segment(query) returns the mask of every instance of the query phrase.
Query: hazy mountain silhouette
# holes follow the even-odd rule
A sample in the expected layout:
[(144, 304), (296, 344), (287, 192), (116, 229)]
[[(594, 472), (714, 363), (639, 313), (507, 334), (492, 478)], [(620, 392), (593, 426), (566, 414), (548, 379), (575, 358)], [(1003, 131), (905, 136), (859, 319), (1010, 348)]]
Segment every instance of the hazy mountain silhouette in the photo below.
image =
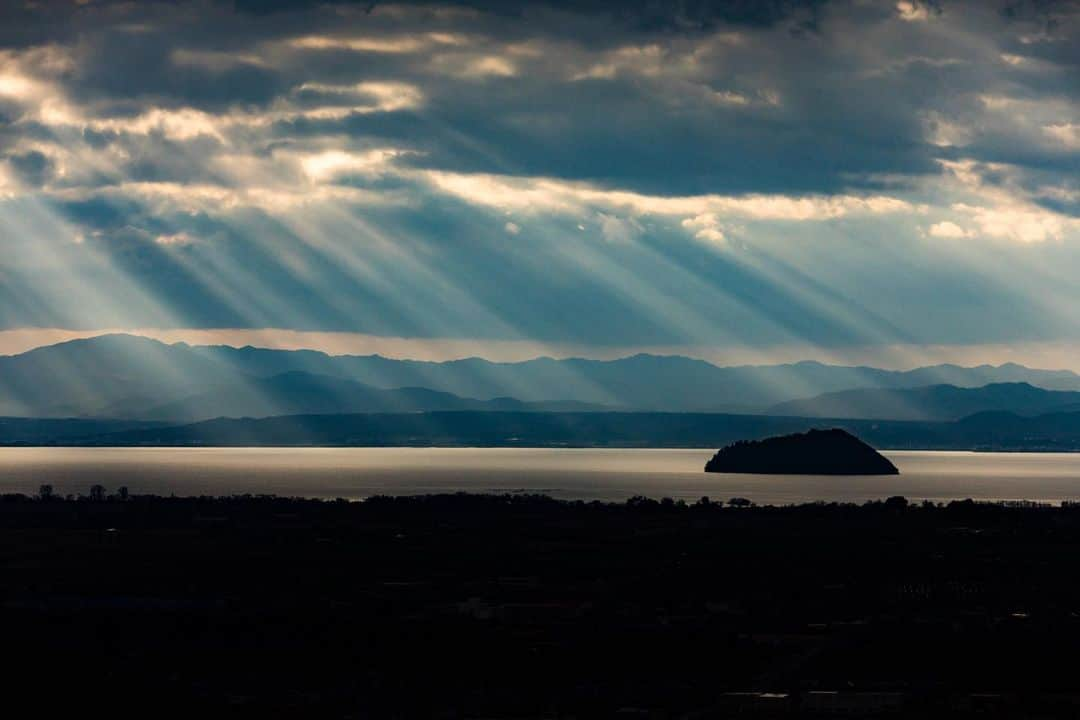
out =
[[(491, 409), (523, 409), (516, 402), (537, 403), (527, 409), (568, 410), (606, 406), (614, 409), (707, 412), (759, 412), (777, 403), (855, 388), (908, 388), (946, 383), (960, 387), (979, 387), (988, 383), (1023, 381), (1044, 389), (1080, 390), (1080, 376), (1070, 372), (1034, 370), (1015, 365), (967, 367), (943, 365), (902, 372), (804, 362), (786, 365), (721, 367), (687, 357), (640, 355), (610, 361), (540, 358), (523, 362), (498, 363), (476, 358), (445, 362), (398, 360), (375, 356), (331, 356), (320, 352), (166, 344), (139, 336), (113, 335), (67, 342), (0, 359), (0, 415), (32, 417), (100, 417), (137, 418), (169, 415), (170, 410), (193, 417), (246, 415), (245, 406), (265, 411), (281, 401), (286, 410), (326, 410), (332, 407), (412, 407), (402, 394), (393, 402), (369, 394), (376, 389), (418, 388), (491, 402)], [(306, 381), (313, 398), (301, 398), (301, 384), (291, 390), (266, 380), (296, 372), (367, 385), (371, 404), (331, 398), (330, 380)], [(207, 402), (207, 409), (197, 411), (194, 398)], [(428, 396), (436, 406), (447, 398)], [(227, 408), (226, 398), (238, 402)], [(269, 399), (255, 399), (266, 392)]]
[(522, 362), (498, 363), (476, 358), (444, 362), (398, 360), (375, 356), (332, 356), (310, 351), (284, 351), (216, 346), (192, 348), (196, 352), (249, 372), (267, 373), (297, 370), (347, 377), (378, 387), (422, 386), (467, 397), (486, 398), (508, 395), (524, 401), (567, 399), (637, 410), (755, 412), (779, 402), (855, 388), (903, 388), (942, 384), (971, 388), (998, 382), (1028, 382), (1041, 388), (1080, 391), (1080, 375), (1067, 371), (1034, 370), (1011, 364), (965, 368), (953, 365), (940, 365), (908, 371), (891, 371), (868, 367), (832, 366), (810, 361), (783, 365), (720, 367), (701, 360), (677, 356), (638, 355), (615, 360), (564, 359), (540, 358)]
[(177, 401), (160, 405), (138, 415), (142, 419), (188, 422), (219, 417), (264, 417), (282, 415), (351, 413), (404, 413), (430, 411), (586, 411), (595, 409), (583, 403), (566, 402), (526, 403), (510, 398), (478, 400), (420, 387), (381, 389), (346, 379), (297, 371), (291, 371), (268, 378), (257, 378), (213, 388)]
[(247, 372), (257, 372), (299, 370), (354, 379), (376, 387), (426, 387), (466, 397), (482, 398), (511, 397), (530, 402), (573, 399), (582, 402), (634, 409), (676, 408), (697, 409), (741, 407), (739, 399), (720, 399), (699, 404), (693, 390), (715, 386), (717, 367), (699, 360), (675, 356), (669, 357), (639, 355), (612, 361), (540, 358), (522, 362), (502, 363), (476, 358), (439, 362), (391, 359), (378, 356), (332, 356), (309, 351), (279, 351), (251, 348), (219, 347), (194, 348), (196, 352)]
[(936, 385), (927, 387), (906, 389), (857, 389), (824, 394), (811, 398), (780, 403), (767, 409), (766, 414), (812, 417), (887, 419), (900, 420), (953, 420), (984, 411), (1006, 411), (1022, 415), (1036, 415), (1058, 410), (1080, 409), (1080, 392), (1054, 391), (1042, 389), (1027, 383), (996, 383), (977, 388), (961, 388), (951, 385)]
[(0, 415), (52, 417), (100, 416), (133, 417), (150, 407), (171, 399), (186, 396), (212, 386), (237, 381), (236, 371), (201, 355), (182, 345), (172, 346), (144, 338), (124, 335), (109, 335), (83, 340), (76, 340), (33, 350), (19, 355), (0, 357)]

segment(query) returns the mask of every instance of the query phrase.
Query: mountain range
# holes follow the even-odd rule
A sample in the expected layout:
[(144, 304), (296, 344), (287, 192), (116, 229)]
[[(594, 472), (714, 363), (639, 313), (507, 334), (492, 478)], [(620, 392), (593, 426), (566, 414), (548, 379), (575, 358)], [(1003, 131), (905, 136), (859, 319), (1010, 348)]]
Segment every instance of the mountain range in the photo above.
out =
[(281, 416), (460, 411), (547, 412), (632, 411), (758, 413), (771, 416), (928, 421), (954, 421), (978, 412), (1001, 411), (1027, 416), (1080, 409), (1080, 376), (1068, 371), (1035, 370), (1018, 365), (964, 367), (943, 365), (900, 371), (806, 363), (784, 365), (719, 367), (690, 357), (639, 355), (606, 361), (541, 357), (518, 363), (494, 363), (478, 357), (439, 363), (365, 355), (329, 355), (319, 352), (170, 344), (138, 336), (111, 335), (50, 345), (18, 355), (0, 357), (0, 417), (106, 419), (181, 424), (217, 418), (261, 418)]
[[(310, 413), (403, 412), (454, 410), (502, 410), (565, 411), (599, 409), (588, 403), (566, 400), (524, 402), (501, 394), (480, 400), (436, 389), (382, 382), (377, 386), (358, 381), (364, 370), (343, 373), (333, 362), (310, 363), (311, 356), (335, 360), (318, 352), (260, 351), (250, 354), (230, 348), (191, 347), (183, 344), (168, 345), (147, 338), (124, 335), (108, 335), (38, 348), (19, 355), (0, 357), (0, 416), (49, 418), (94, 417), (186, 422), (222, 416), (247, 417)], [(247, 358), (263, 358), (248, 365)]]
[(318, 352), (206, 346), (188, 348), (194, 356), (217, 361), (240, 372), (266, 376), (294, 370), (348, 378), (381, 388), (425, 387), (466, 397), (486, 399), (505, 396), (528, 402), (569, 400), (629, 410), (698, 411), (757, 411), (778, 403), (854, 388), (910, 388), (941, 384), (972, 388), (994, 383), (1024, 382), (1049, 390), (1080, 391), (1080, 375), (1069, 371), (1036, 370), (1013, 364), (967, 368), (945, 364), (904, 371), (829, 365), (810, 361), (778, 365), (721, 367), (702, 360), (685, 357), (641, 354), (614, 360), (538, 358), (522, 362), (502, 363), (476, 358), (439, 362), (392, 359), (379, 356), (331, 356)]
[(976, 388), (957, 387), (953, 385), (935, 385), (926, 387), (899, 389), (867, 388), (827, 393), (811, 398), (784, 402), (767, 408), (764, 413), (771, 415), (830, 418), (909, 420), (914, 421), (943, 421), (956, 420), (977, 413), (999, 411), (1028, 416), (1054, 412), (1080, 411), (1080, 392), (1046, 390), (1025, 382), (1015, 383), (995, 383)]
[(923, 420), (950, 420), (983, 411), (1003, 411), (1026, 415), (1080, 408), (1080, 375), (1067, 371), (1036, 370), (1017, 365), (965, 367), (942, 365), (899, 371), (804, 362), (782, 365), (721, 367), (698, 359), (676, 356), (637, 355), (615, 360), (541, 358), (504, 364), (477, 358), (435, 362), (248, 347), (170, 345), (140, 336), (108, 335), (49, 346), (0, 359), (0, 416), (47, 418), (101, 418), (182, 423), (221, 417), (264, 417), (281, 415), (463, 411), (561, 412), (603, 411), (724, 412), (728, 413)]
[(721, 367), (687, 357), (640, 355), (610, 361), (540, 358), (524, 362), (498, 363), (476, 358), (446, 362), (398, 360), (376, 356), (331, 356), (320, 352), (166, 344), (138, 336), (112, 335), (58, 344), (0, 359), (0, 444), (83, 445), (334, 445), (631, 446), (708, 447), (827, 425), (847, 429), (881, 448), (1080, 449), (1080, 376), (1067, 371), (1034, 370), (1017, 365), (963, 367), (942, 364), (903, 372), (805, 362), (785, 365)]
[(571, 401), (525, 402), (505, 397), (479, 400), (421, 387), (383, 389), (346, 379), (297, 371), (290, 371), (267, 378), (246, 378), (241, 382), (220, 385), (184, 398), (134, 413), (138, 418), (178, 422), (220, 417), (260, 417), (305, 414), (392, 413), (447, 411), (530, 411), (534, 412), (585, 411), (601, 408)]

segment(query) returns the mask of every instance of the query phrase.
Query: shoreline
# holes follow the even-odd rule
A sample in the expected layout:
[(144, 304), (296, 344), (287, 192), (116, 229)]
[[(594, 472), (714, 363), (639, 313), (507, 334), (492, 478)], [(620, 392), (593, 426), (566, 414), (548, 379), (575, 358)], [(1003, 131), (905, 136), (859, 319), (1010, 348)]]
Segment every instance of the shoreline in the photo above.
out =
[(0, 509), (39, 507), (53, 509), (66, 507), (144, 510), (159, 506), (178, 506), (205, 503), (240, 506), (294, 505), (298, 508), (332, 506), (379, 506), (388, 503), (422, 506), (443, 503), (486, 505), (492, 503), (570, 509), (640, 510), (644, 508), (662, 508), (673, 511), (729, 511), (733, 512), (835, 510), (875, 511), (883, 508), (932, 511), (980, 508), (1011, 510), (1063, 510), (1080, 515), (1080, 497), (1053, 502), (1021, 498), (1003, 499), (983, 499), (971, 498), (940, 500), (895, 495), (862, 501), (824, 500), (778, 504), (756, 502), (742, 497), (724, 498), (702, 497), (694, 501), (666, 496), (637, 495), (622, 501), (595, 499), (570, 499), (528, 489), (481, 492), (465, 490), (429, 493), (375, 494), (361, 498), (327, 497), (257, 493), (166, 495), (150, 493), (130, 493), (127, 487), (111, 488), (101, 487), (102, 496), (95, 496), (93, 492), (56, 494), (9, 492), (0, 493)]
[(263, 418), (221, 418), (186, 424), (109, 420), (0, 418), (0, 444), (46, 446), (274, 447), (441, 447), (596, 448), (720, 448), (740, 440), (754, 440), (824, 428), (841, 428), (875, 448), (1047, 452), (1080, 450), (1080, 413), (1023, 417), (1006, 413), (985, 413), (950, 422), (884, 421), (711, 413), (450, 411), (446, 412), (275, 416)]
[[(371, 450), (375, 449), (448, 450), (530, 450), (653, 451), (676, 450), (714, 452), (722, 446), (714, 445), (653, 445), (581, 444), (521, 445), (499, 444), (486, 445), (468, 444), (394, 444), (372, 445), (340, 444), (220, 444), (197, 443), (177, 444), (130, 444), (44, 443), (0, 442), (0, 449), (17, 448), (113, 449), (214, 449), (219, 448), (238, 449), (344, 449)], [(875, 449), (883, 453), (913, 453), (926, 452), (988, 455), (992, 454), (1075, 455), (1080, 454), (1080, 448), (1050, 448), (1045, 446), (993, 448), (942, 446), (922, 447), (883, 447)]]

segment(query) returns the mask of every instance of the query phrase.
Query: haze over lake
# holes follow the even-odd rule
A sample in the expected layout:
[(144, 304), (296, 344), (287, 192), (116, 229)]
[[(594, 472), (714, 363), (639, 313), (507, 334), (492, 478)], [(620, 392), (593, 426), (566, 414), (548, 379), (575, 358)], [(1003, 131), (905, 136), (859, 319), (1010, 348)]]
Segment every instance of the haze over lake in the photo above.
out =
[(840, 477), (706, 474), (701, 470), (711, 451), (658, 449), (276, 448), (0, 448), (0, 492), (35, 493), (41, 484), (52, 484), (59, 494), (83, 493), (99, 482), (111, 491), (125, 485), (135, 494), (217, 495), (245, 493), (359, 499), (379, 494), (395, 495), (455, 492), (536, 492), (566, 499), (622, 501), (635, 495), (694, 500), (706, 495), (718, 501), (741, 495), (763, 505), (820, 501), (860, 502), (895, 495), (939, 501), (956, 499), (999, 500), (1023, 499), (1054, 503), (1080, 498), (1080, 454), (893, 451), (883, 453), (902, 471), (895, 477)]

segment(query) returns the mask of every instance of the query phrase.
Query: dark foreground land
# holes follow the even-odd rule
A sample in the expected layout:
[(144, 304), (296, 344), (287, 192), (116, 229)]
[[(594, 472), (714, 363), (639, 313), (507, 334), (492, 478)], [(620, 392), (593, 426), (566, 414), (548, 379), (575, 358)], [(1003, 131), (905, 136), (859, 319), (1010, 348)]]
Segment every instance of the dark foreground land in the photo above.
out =
[(6, 659), (5, 703), (31, 698), (44, 718), (66, 703), (82, 716), (203, 717), (626, 717), (691, 718), (823, 716), (1071, 718), (1080, 713), (1080, 508), (1010, 507), (966, 503), (912, 508), (899, 499), (862, 506), (741, 507), (634, 500), (624, 505), (562, 503), (540, 497), (450, 496), (369, 500), (357, 503), (258, 498), (205, 499), (113, 498), (54, 500), (9, 496), (0, 500), (0, 630)]

